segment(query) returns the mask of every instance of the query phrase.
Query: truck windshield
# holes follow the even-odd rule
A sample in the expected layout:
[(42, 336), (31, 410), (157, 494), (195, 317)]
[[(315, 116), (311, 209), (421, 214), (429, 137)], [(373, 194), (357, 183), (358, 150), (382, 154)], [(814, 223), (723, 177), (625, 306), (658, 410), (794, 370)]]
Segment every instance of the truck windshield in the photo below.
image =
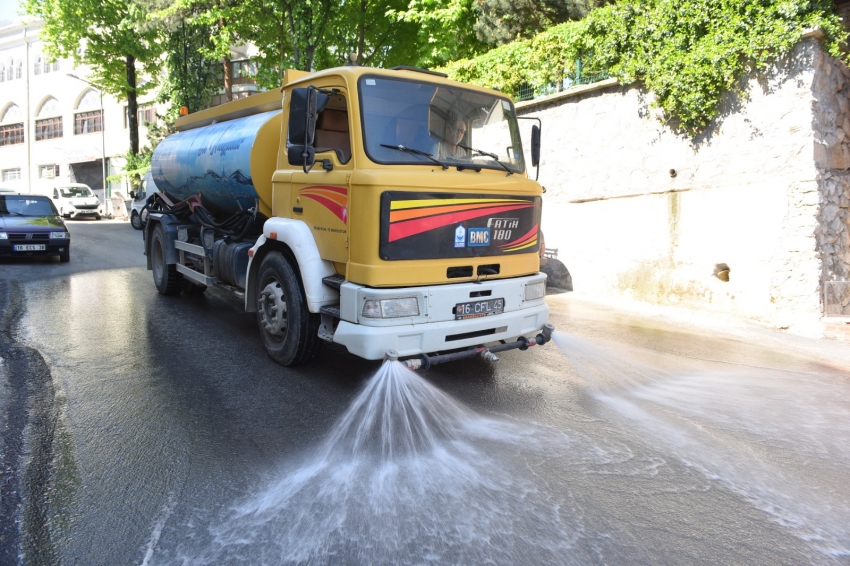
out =
[(368, 156), (375, 162), (385, 164), (432, 164), (435, 159), (446, 165), (467, 168), (489, 168), (520, 173), (526, 170), (514, 107), (508, 99), (475, 91), (424, 82), (366, 75), (360, 78), (359, 87), (365, 146)]

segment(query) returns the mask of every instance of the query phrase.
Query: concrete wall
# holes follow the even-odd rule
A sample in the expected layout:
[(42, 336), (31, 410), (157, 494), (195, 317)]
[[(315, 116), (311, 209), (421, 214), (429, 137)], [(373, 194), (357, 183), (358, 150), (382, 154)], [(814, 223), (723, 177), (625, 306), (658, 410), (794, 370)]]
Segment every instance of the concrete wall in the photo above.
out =
[[(662, 124), (648, 94), (638, 87), (624, 87), (611, 80), (596, 89), (585, 87), (546, 99), (518, 104), (521, 116), (539, 116), (544, 122), (540, 181), (545, 187), (543, 227), (548, 248), (555, 248), (571, 273), (575, 291), (599, 298), (619, 297), (722, 313), (808, 334), (820, 333), (824, 280), (850, 279), (850, 234), (847, 223), (850, 153), (850, 73), (845, 66), (822, 52), (817, 34), (810, 34), (787, 57), (765, 72), (751, 75), (742, 82), (747, 96), (725, 96), (720, 115), (703, 135), (692, 141)], [(728, 282), (715, 275), (728, 266)]]

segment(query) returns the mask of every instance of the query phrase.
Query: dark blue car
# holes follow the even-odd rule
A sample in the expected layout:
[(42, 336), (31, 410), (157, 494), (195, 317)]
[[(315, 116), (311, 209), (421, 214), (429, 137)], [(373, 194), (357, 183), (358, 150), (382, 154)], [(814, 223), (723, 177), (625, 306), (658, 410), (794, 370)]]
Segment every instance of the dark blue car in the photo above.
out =
[(48, 197), (39, 195), (11, 194), (0, 194), (0, 257), (49, 256), (59, 256), (61, 262), (68, 262), (70, 258), (70, 235), (56, 208)]

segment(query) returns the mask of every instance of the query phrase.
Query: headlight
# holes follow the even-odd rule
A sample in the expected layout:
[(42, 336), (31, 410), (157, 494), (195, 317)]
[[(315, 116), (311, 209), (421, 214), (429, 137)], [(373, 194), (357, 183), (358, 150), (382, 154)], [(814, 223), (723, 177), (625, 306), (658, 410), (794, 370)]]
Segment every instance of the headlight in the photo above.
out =
[(537, 300), (543, 298), (545, 295), (545, 282), (539, 282), (537, 283), (527, 284), (525, 287), (524, 301), (530, 301)]
[(50, 239), (67, 239), (68, 237), (68, 233), (66, 232), (59, 232), (53, 231), (55, 232), (50, 232)]
[(388, 318), (411, 317), (419, 316), (419, 305), (416, 297), (407, 297), (403, 298), (398, 298), (378, 300), (367, 300), (364, 305), (362, 312), (363, 318)]
[(4, 240), (8, 239), (8, 237), (7, 233), (3, 232), (0, 232), (0, 239)]

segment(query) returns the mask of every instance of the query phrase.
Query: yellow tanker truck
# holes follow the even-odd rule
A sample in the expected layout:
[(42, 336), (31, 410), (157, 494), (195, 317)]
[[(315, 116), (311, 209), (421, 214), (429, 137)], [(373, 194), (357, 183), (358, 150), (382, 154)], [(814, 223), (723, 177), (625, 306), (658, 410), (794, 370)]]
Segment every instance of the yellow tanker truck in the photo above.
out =
[[(414, 369), (474, 355), (496, 362), (495, 352), (547, 343), (552, 331), (545, 302), (545, 274), (539, 272), (541, 185), (528, 178), (515, 109), (510, 99), (495, 91), (454, 82), (437, 72), (414, 68), (376, 69), (349, 66), (312, 73), (287, 71), (282, 88), (179, 118), (176, 132), (160, 143), (152, 158), (152, 177), (159, 191), (146, 205), (149, 215), (144, 230), (146, 260), (160, 294), (198, 293), (216, 284), (244, 296), (246, 312), (256, 312), (260, 335), (271, 358), (284, 365), (300, 364), (314, 357), (323, 341), (334, 342), (365, 359), (400, 358)], [(539, 160), (540, 128), (532, 126), (532, 165)]]

